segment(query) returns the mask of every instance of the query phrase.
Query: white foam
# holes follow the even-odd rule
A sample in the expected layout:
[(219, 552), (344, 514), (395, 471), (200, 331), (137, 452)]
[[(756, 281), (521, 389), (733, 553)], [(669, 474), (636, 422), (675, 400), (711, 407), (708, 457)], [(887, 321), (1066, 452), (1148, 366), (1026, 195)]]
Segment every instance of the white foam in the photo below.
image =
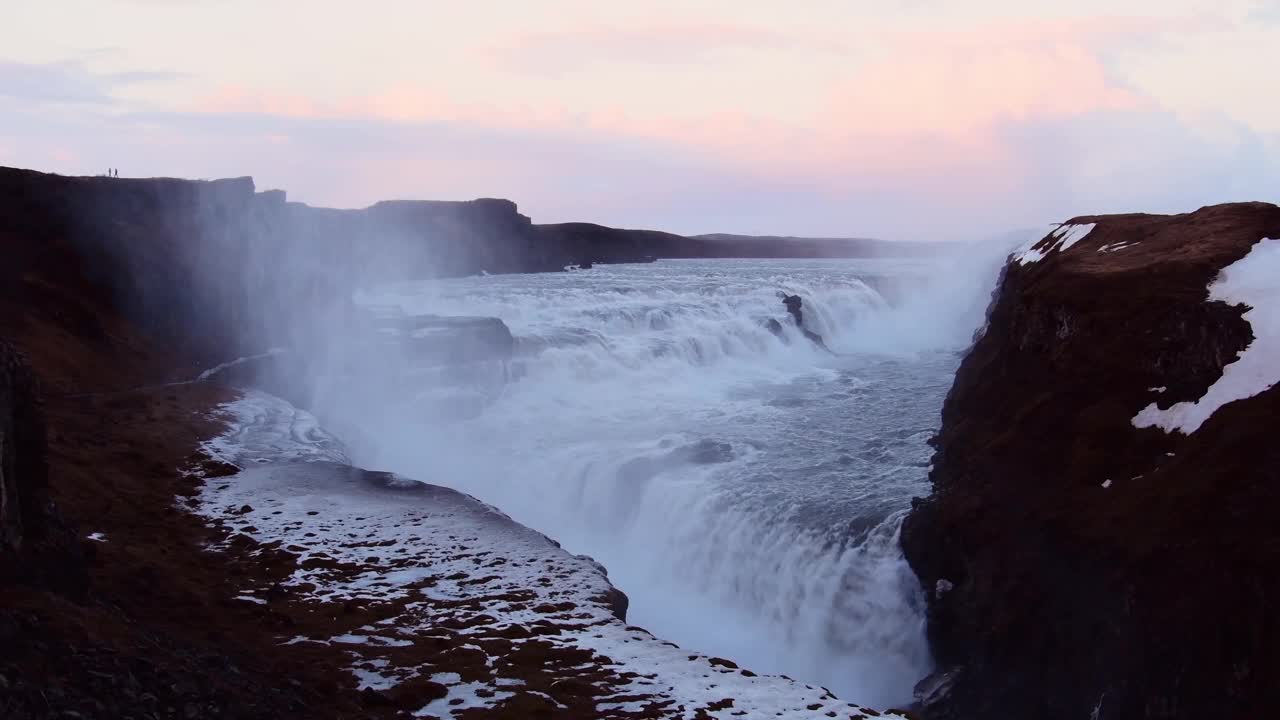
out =
[[(1010, 246), (1000, 242), (946, 260), (668, 262), (639, 267), (601, 266), (590, 272), (471, 278), (387, 289), (382, 307), (402, 306), (406, 314), (499, 316), (515, 336), (519, 379), (506, 385), (483, 410), (460, 421), (436, 422), (424, 412), (395, 413), (390, 404), (336, 403), (324, 422), (357, 424), (371, 441), (359, 444), (343, 429), (357, 462), (460, 488), (505, 509), (521, 522), (605, 562), (616, 584), (632, 597), (632, 620), (691, 649), (728, 658), (759, 672), (783, 673), (872, 705), (898, 706), (911, 702), (913, 684), (931, 671), (920, 592), (887, 523), (870, 547), (861, 544), (866, 529), (904, 506), (926, 476), (928, 436), (959, 351), (969, 345), (991, 299), (991, 288)], [(627, 472), (682, 445), (704, 440), (725, 441), (734, 447), (731, 463), (679, 467), (653, 474)], [(777, 293), (802, 295), (805, 326), (822, 335), (837, 356), (822, 352), (801, 336)], [(360, 374), (350, 391), (361, 392), (379, 380)], [(783, 338), (768, 332), (764, 319), (780, 321)]]
[(322, 429), (314, 416), (266, 393), (248, 389), (234, 402), (220, 406), (220, 418), (228, 423), (229, 428), (224, 434), (204, 442), (202, 447), (210, 456), (228, 463), (241, 466), (256, 462), (319, 461), (348, 462), (345, 449), (337, 439)]
[(86, 536), (87, 539), (93, 541), (103, 543), (107, 542), (107, 536), (103, 533), (99, 532), (95, 532)]
[(1227, 403), (1252, 397), (1272, 387), (1280, 378), (1280, 363), (1275, 362), (1280, 353), (1280, 240), (1263, 239), (1254, 245), (1245, 257), (1223, 269), (1215, 281), (1209, 285), (1209, 300), (1251, 306), (1242, 316), (1251, 326), (1254, 338), (1237, 359), (1224, 367), (1222, 376), (1210, 386), (1202, 397), (1194, 401), (1184, 401), (1162, 410), (1153, 402), (1133, 417), (1132, 424), (1137, 428), (1158, 427), (1168, 432), (1194, 433), (1220, 408)]

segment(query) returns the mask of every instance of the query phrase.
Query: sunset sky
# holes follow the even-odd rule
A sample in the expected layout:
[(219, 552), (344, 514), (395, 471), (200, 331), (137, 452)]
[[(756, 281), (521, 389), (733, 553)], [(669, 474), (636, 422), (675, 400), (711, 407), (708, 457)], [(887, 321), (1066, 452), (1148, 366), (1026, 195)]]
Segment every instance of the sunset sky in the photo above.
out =
[(962, 0), (650, 0), (628, 3), (581, 0), (294, 2), (263, 0), (17, 0), (6, 7), (0, 27), (0, 164), (71, 174), (97, 174), (118, 165), (122, 176), (255, 177), (260, 189), (279, 187), (308, 204), (356, 207), (389, 198), (462, 199), (484, 196), (510, 197), (537, 222), (580, 220), (677, 231), (963, 239), (1099, 212), (1188, 210), (1221, 200), (1280, 200), (1280, 0)]

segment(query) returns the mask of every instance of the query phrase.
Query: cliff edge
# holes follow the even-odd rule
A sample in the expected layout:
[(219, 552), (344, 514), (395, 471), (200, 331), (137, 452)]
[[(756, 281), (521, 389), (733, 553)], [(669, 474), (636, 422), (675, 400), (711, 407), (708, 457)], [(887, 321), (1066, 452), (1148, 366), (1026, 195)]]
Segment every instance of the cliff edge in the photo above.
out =
[(1212, 206), (1182, 216), (1122, 215), (1075, 218), (1011, 256), (982, 333), (961, 365), (942, 412), (928, 499), (917, 499), (903, 527), (902, 545), (928, 596), (930, 641), (940, 670), (919, 687), (929, 718), (1125, 718), (1264, 717), (1280, 705), (1280, 626), (1273, 611), (1280, 603), (1280, 534), (1273, 516), (1280, 503), (1280, 449), (1273, 430), (1280, 415), (1280, 364), (1274, 355), (1280, 303), (1280, 208), (1262, 202)]

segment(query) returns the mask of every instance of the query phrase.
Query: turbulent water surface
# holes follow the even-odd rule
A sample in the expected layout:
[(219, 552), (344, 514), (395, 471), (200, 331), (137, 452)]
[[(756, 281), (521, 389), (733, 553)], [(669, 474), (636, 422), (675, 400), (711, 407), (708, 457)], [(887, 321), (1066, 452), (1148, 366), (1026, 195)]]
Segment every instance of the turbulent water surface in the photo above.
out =
[[(730, 658), (745, 666), (824, 685), (844, 698), (883, 706), (909, 702), (912, 685), (929, 670), (919, 589), (896, 544), (897, 525), (912, 496), (927, 493), (928, 440), (961, 352), (980, 322), (992, 278), (985, 269), (952, 267), (955, 261), (954, 260), (668, 261), (564, 273), (478, 277), (396, 288), (361, 301), (399, 307), (409, 313), (499, 316), (518, 338), (513, 379), (491, 392), (482, 408), (461, 418), (408, 410), (365, 418), (357, 462), (462, 489), (608, 567), (614, 583), (631, 597), (630, 621), (689, 648)], [(802, 295), (806, 326), (825, 337), (830, 353), (803, 339), (785, 311), (778, 292)], [(770, 318), (783, 322), (782, 338), (765, 328)]]

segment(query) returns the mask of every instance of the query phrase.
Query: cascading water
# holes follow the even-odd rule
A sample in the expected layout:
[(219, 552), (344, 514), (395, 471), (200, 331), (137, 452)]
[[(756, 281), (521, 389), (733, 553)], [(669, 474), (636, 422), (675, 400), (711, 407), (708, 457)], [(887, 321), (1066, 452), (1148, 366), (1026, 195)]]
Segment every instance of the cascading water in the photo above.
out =
[[(928, 446), (959, 354), (980, 322), (994, 270), (939, 272), (941, 266), (918, 260), (808, 261), (669, 261), (648, 265), (602, 266), (583, 272), (470, 278), (386, 290), (361, 301), (402, 307), (406, 313), (499, 316), (516, 335), (518, 373), (478, 412), (445, 420), (422, 404), (327, 409), (362, 431), (355, 461), (467, 491), (608, 567), (615, 584), (631, 597), (630, 621), (691, 649), (728, 657), (758, 672), (782, 673), (827, 687), (843, 697), (881, 706), (907, 703), (914, 683), (930, 670), (919, 589), (897, 546), (898, 525), (911, 497), (927, 493)], [(778, 293), (802, 296), (806, 328), (824, 336), (831, 353), (806, 340), (789, 319)], [(780, 337), (766, 326), (771, 318), (783, 323)]]

